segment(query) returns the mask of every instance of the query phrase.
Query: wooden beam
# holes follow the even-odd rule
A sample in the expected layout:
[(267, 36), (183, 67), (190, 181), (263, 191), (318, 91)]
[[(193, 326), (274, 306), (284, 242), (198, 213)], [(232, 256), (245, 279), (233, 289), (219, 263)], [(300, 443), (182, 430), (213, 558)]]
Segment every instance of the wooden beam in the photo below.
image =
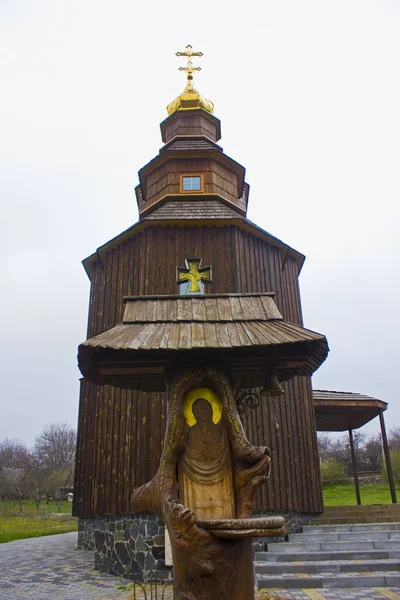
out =
[(359, 485), (357, 466), (354, 446), (353, 433), (351, 429), (348, 430), (349, 434), (349, 437), (351, 452), (353, 471), (354, 481), (357, 501), (357, 505), (361, 505), (361, 501)]
[(379, 408), (379, 415), (382, 437), (383, 447), (384, 451), (387, 470), (392, 501), (393, 505), (397, 503), (396, 493), (394, 480), (390, 457), (390, 455), (387, 437), (385, 424), (383, 414), (383, 410)]

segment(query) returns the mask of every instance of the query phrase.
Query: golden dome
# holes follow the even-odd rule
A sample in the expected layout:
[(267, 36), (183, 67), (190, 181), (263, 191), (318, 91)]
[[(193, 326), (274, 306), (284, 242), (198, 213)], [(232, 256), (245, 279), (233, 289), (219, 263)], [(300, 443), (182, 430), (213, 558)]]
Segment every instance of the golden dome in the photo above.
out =
[(173, 101), (167, 106), (167, 111), (169, 115), (178, 110), (196, 109), (200, 108), (212, 114), (214, 109), (214, 104), (200, 95), (193, 85), (193, 71), (200, 71), (201, 67), (194, 67), (192, 61), (192, 56), (202, 56), (201, 52), (192, 52), (192, 46), (188, 45), (185, 52), (177, 52), (176, 56), (187, 56), (188, 62), (186, 67), (180, 67), (179, 70), (187, 72), (187, 84), (183, 92)]
[(193, 86), (190, 82), (188, 84), (182, 93), (174, 100), (167, 106), (167, 111), (169, 115), (178, 110), (183, 110), (200, 108), (212, 114), (214, 110), (214, 105), (211, 101), (206, 99), (202, 96), (199, 93)]

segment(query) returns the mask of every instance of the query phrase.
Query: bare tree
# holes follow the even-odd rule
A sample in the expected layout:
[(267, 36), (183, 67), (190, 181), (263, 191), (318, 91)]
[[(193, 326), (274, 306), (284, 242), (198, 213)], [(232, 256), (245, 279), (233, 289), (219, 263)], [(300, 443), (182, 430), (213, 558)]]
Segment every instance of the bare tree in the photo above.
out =
[(65, 423), (60, 424), (52, 424), (44, 427), (40, 435), (36, 437), (34, 447), (35, 453), (40, 459), (46, 468), (50, 469), (51, 471), (68, 470), (72, 473), (74, 468), (76, 440), (76, 433), (74, 429)]
[[(346, 471), (348, 475), (353, 474), (353, 466), (351, 456), (350, 444), (348, 435), (345, 434), (339, 438), (334, 442), (330, 453), (330, 457), (333, 458), (345, 466)], [(354, 431), (353, 435), (354, 447), (358, 470), (363, 470), (363, 449), (366, 439), (366, 434), (362, 433), (358, 431)]]
[(73, 477), (75, 462), (76, 434), (75, 430), (65, 423), (60, 424), (52, 424), (44, 427), (41, 433), (35, 440), (34, 453), (37, 463), (46, 474), (46, 484), (44, 485), (47, 497), (51, 496), (55, 498), (59, 512), (61, 509), (61, 503), (63, 496), (60, 490), (72, 487)]
[(19, 512), (23, 512), (22, 498), (23, 500), (24, 487), (26, 476), (26, 469), (2, 467), (0, 470), (0, 499), (7, 502), (18, 503), (19, 508)]
[(51, 494), (55, 501), (59, 512), (61, 512), (61, 506), (62, 502), (65, 498), (65, 493), (67, 489), (72, 487), (71, 478), (71, 470), (58, 470), (52, 472), (49, 477), (48, 482), (48, 492)]
[(330, 435), (325, 433), (318, 433), (317, 437), (318, 445), (319, 458), (322, 460), (330, 458), (330, 452), (332, 451), (333, 441)]
[(29, 455), (29, 450), (20, 440), (12, 439), (6, 439), (0, 442), (0, 469), (4, 467), (11, 469), (25, 469)]
[(34, 453), (32, 453), (29, 460), (26, 476), (27, 484), (30, 492), (30, 496), (34, 499), (37, 511), (39, 512), (40, 506), (43, 498), (47, 497), (49, 484), (50, 472), (38, 456)]
[(382, 468), (382, 443), (381, 438), (379, 434), (375, 435), (370, 435), (366, 441), (362, 449), (363, 456), (362, 469), (367, 472), (380, 472)]
[(396, 425), (396, 427), (391, 428), (389, 432), (388, 438), (390, 449), (391, 450), (400, 450), (400, 427)]
[(18, 440), (6, 439), (0, 442), (0, 499), (7, 502), (18, 503), (19, 510), (21, 513), (23, 508), (22, 501), (26, 470), (29, 458), (29, 450), (23, 443)]
[[(369, 435), (355, 430), (353, 436), (357, 465), (358, 471), (373, 472), (378, 472), (381, 470), (382, 450), (381, 440), (379, 435)], [(345, 467), (347, 473), (351, 474), (353, 470), (349, 438), (346, 433), (335, 440), (327, 434), (318, 434), (318, 447), (321, 460), (333, 459)], [(393, 446), (398, 441), (400, 450), (400, 427), (398, 431), (393, 433)]]

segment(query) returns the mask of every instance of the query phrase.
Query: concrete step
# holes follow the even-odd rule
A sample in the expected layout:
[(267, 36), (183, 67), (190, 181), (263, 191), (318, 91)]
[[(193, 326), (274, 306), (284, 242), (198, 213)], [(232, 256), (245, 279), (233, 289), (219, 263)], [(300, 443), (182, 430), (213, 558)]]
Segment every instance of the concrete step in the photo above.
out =
[(266, 544), (267, 551), (255, 553), (255, 571), (259, 588), (318, 588), (393, 587), (400, 586), (400, 521), (392, 523), (352, 524), (305, 526), (302, 533), (290, 534), (287, 542), (277, 543), (273, 542)]
[(384, 550), (400, 550), (400, 540), (368, 541), (343, 541), (319, 542), (315, 541), (311, 542), (297, 542), (267, 543), (267, 551), (273, 553), (313, 552), (324, 551), (361, 551)]
[(325, 533), (342, 532), (340, 533), (352, 532), (379, 531), (396, 531), (400, 530), (400, 523), (398, 522), (389, 523), (385, 522), (386, 523), (365, 524), (367, 523), (357, 524), (324, 525), (309, 525), (302, 528), (303, 533)]
[(367, 587), (396, 587), (400, 585), (400, 575), (394, 574), (390, 572), (378, 572), (364, 575), (357, 573), (337, 574), (329, 573), (321, 575), (304, 576), (306, 577), (285, 575), (279, 576), (272, 576), (262, 575), (257, 578), (258, 589), (266, 588), (270, 589), (289, 588), (287, 589), (300, 588), (344, 588)]
[(397, 559), (388, 559), (384, 560), (367, 560), (363, 561), (329, 560), (301, 562), (278, 562), (256, 561), (254, 563), (257, 576), (259, 575), (308, 574), (342, 573), (357, 572), (379, 572), (396, 571), (400, 572), (400, 561)]
[(389, 530), (372, 530), (365, 529), (364, 531), (344, 532), (331, 532), (309, 531), (302, 533), (290, 534), (288, 537), (289, 542), (310, 542), (349, 541), (375, 541), (396, 540), (400, 540), (400, 530), (391, 531)]
[(297, 562), (320, 561), (360, 561), (375, 560), (400, 559), (400, 550), (394, 550), (352, 551), (346, 551), (302, 552), (284, 552), (280, 553), (264, 552), (256, 552), (255, 559), (256, 562)]

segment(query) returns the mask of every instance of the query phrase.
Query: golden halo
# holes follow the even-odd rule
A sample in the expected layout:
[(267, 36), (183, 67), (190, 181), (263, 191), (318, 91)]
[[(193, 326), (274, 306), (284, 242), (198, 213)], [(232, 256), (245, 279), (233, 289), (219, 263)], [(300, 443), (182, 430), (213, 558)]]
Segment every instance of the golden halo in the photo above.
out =
[(197, 399), (202, 398), (208, 401), (212, 408), (213, 414), (212, 420), (216, 424), (220, 421), (222, 414), (222, 403), (218, 395), (210, 389), (206, 388), (196, 388), (188, 393), (184, 398), (182, 410), (188, 425), (193, 426), (196, 422), (192, 409), (193, 404)]

